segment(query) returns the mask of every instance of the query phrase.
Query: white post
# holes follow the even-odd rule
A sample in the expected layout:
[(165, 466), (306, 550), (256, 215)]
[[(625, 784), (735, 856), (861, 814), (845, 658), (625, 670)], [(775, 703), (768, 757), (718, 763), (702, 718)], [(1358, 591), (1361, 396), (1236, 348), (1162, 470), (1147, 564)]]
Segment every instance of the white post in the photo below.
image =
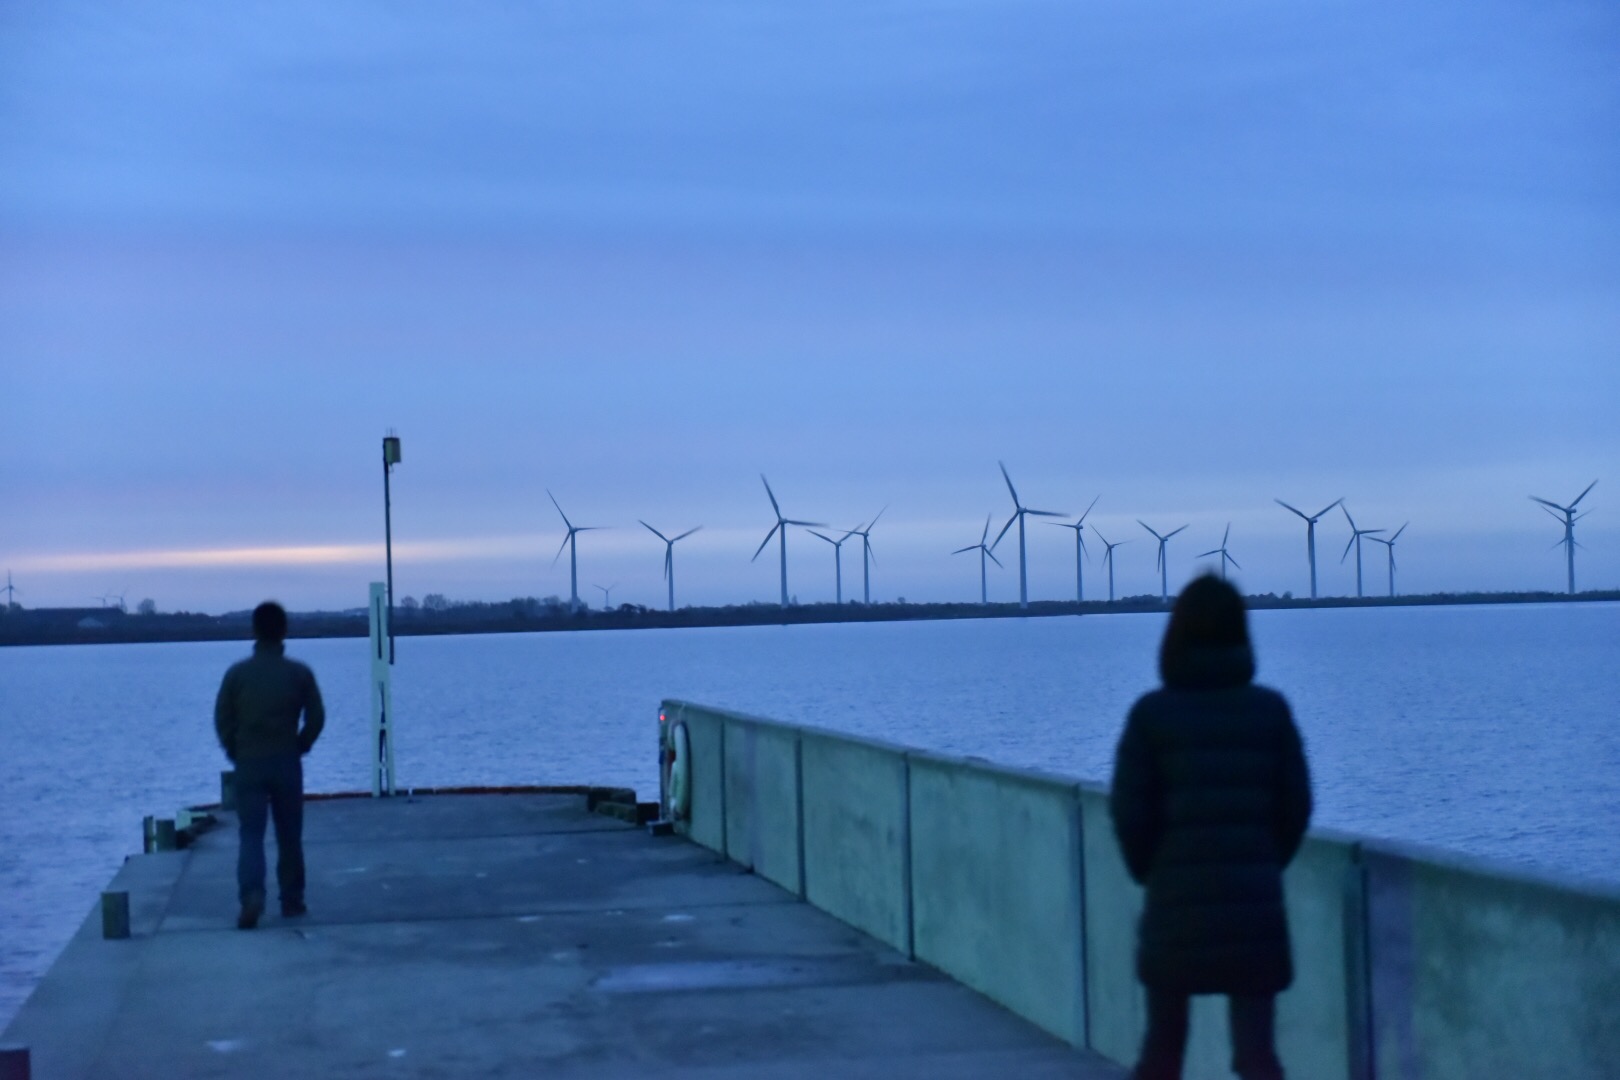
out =
[(387, 588), (385, 583), (373, 582), (370, 587), (370, 694), (373, 736), (372, 741), (372, 793), (374, 797), (395, 795), (394, 749)]

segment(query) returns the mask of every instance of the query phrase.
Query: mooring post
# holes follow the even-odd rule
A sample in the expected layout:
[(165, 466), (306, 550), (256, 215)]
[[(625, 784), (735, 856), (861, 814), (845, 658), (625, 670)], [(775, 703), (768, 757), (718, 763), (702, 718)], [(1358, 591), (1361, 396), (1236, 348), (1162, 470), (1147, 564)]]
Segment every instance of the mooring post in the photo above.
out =
[(130, 925), (129, 896), (127, 891), (113, 891), (101, 893), (101, 909), (104, 939), (113, 940), (130, 938)]
[(236, 774), (234, 770), (225, 770), (220, 772), (220, 807), (222, 811), (234, 812), (237, 808), (236, 791)]
[(0, 1045), (0, 1080), (31, 1080), (30, 1047), (13, 1044)]

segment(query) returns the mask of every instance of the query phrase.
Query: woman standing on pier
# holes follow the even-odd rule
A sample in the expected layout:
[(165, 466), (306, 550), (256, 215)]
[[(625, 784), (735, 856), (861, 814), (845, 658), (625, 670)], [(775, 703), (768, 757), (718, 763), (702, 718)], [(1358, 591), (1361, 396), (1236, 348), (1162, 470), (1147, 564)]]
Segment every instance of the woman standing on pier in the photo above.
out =
[(1190, 583), (1177, 599), (1159, 653), (1163, 687), (1143, 696), (1131, 710), (1118, 749), (1110, 799), (1115, 829), (1130, 874), (1147, 889), (1137, 953), (1138, 976), (1148, 991), (1148, 1026), (1135, 1076), (1141, 1080), (1180, 1077), (1188, 1034), (1189, 998), (1197, 993), (1228, 995), (1234, 1071), (1245, 1080), (1275, 1080), (1283, 1075), (1274, 1040), (1274, 1000), (1294, 977), (1281, 875), (1301, 843), (1311, 812), (1310, 784), (1302, 744), (1287, 703), (1279, 693), (1252, 683), (1255, 669), (1243, 599), (1230, 585), (1208, 574)]

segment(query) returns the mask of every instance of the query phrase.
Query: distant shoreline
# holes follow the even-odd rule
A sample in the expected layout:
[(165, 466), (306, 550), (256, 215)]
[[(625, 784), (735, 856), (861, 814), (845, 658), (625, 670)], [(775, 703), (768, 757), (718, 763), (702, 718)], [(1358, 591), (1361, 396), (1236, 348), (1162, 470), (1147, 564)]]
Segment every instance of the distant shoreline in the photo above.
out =
[[(915, 603), (775, 605), (682, 608), (672, 612), (629, 605), (605, 611), (588, 609), (572, 612), (531, 599), (458, 605), (437, 611), (395, 611), (395, 637), (508, 633), (982, 619), (1163, 612), (1169, 608), (1156, 597), (1134, 596), (1115, 601), (1032, 601), (1026, 610), (1013, 603)], [(245, 611), (218, 616), (202, 614), (128, 614), (114, 609), (79, 611), (14, 609), (0, 614), (0, 646), (185, 642), (248, 640), (252, 634)], [(1604, 602), (1620, 600), (1620, 590), (1595, 590), (1580, 593), (1518, 592), (1419, 595), (1375, 598), (1331, 597), (1312, 599), (1266, 594), (1245, 597), (1251, 610), (1454, 606)], [(365, 612), (291, 613), (289, 638), (364, 638), (370, 634)]]

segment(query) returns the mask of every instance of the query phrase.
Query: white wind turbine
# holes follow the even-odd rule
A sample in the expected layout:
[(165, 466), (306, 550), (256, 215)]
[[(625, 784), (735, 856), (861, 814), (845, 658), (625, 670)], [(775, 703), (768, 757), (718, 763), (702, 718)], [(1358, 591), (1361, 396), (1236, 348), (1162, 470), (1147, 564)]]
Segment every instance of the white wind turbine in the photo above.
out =
[(1158, 542), (1158, 554), (1157, 561), (1161, 574), (1161, 601), (1168, 602), (1167, 577), (1167, 567), (1166, 546), (1169, 540), (1189, 526), (1184, 525), (1164, 535), (1159, 534), (1144, 522), (1138, 519), (1138, 523), (1146, 530), (1152, 534)]
[(785, 609), (788, 605), (786, 542), (786, 526), (795, 525), (810, 528), (826, 528), (825, 524), (787, 519), (782, 516), (778, 503), (765, 477), (761, 473), (761, 478), (773, 507), (777, 522), (767, 534), (751, 561), (757, 560), (758, 556), (769, 542), (773, 535), (780, 535), (780, 560), (781, 606)]
[(835, 555), (836, 604), (842, 605), (841, 570), (841, 544), (857, 533), (853, 530), (846, 531), (843, 537), (836, 540), (811, 528), (809, 532), (813, 535), (824, 540), (833, 546)]
[(862, 536), (863, 595), (863, 603), (870, 605), (870, 584), (869, 567), (870, 563), (875, 561), (875, 557), (872, 552), (869, 535), (871, 529), (886, 510), (888, 506), (884, 506), (872, 520), (862, 527), (852, 530), (852, 534)]
[(1094, 526), (1094, 532), (1098, 539), (1105, 544), (1105, 550), (1104, 563), (1108, 571), (1109, 589), (1109, 602), (1113, 602), (1115, 598), (1114, 581), (1114, 567), (1113, 550), (1119, 546), (1123, 546), (1127, 541), (1110, 543)]
[(1343, 503), (1342, 497), (1325, 507), (1315, 515), (1308, 515), (1280, 499), (1274, 499), (1277, 503), (1303, 519), (1307, 525), (1307, 542), (1310, 573), (1310, 595), (1312, 599), (1317, 599), (1317, 578), (1314, 528), (1317, 521), (1334, 507)]
[(1241, 570), (1241, 566), (1228, 552), (1226, 546), (1230, 532), (1230, 523), (1228, 523), (1220, 546), (1216, 549), (1202, 553), (1200, 558), (1218, 554), (1220, 558), (1220, 575), (1222, 580), (1226, 580), (1226, 563), (1230, 562), (1234, 567)]
[(995, 557), (990, 547), (985, 544), (993, 515), (988, 514), (980, 543), (955, 550), (952, 554), (966, 553), (972, 551), (979, 551), (981, 558), (981, 604), (987, 604), (987, 571), (985, 563), (986, 558), (996, 563), (999, 569), (1002, 565)]
[(1353, 546), (1356, 554), (1356, 564), (1357, 598), (1363, 597), (1363, 582), (1361, 548), (1360, 542), (1363, 536), (1371, 536), (1386, 531), (1382, 528), (1362, 530), (1357, 527), (1346, 507), (1341, 499), (1340, 507), (1352, 529), (1352, 535), (1344, 552), (1341, 556), (1341, 565), (1345, 560)]
[(584, 531), (596, 531), (606, 527), (574, 527), (548, 488), (547, 493), (565, 523), (567, 532), (564, 540), (553, 560), (553, 567), (566, 547), (570, 553), (571, 610), (578, 610), (580, 606), (577, 587), (577, 534)]
[(1577, 544), (1574, 538), (1573, 527), (1575, 522), (1587, 514), (1576, 514), (1576, 508), (1580, 502), (1595, 486), (1598, 480), (1594, 481), (1566, 507), (1536, 496), (1529, 496), (1532, 500), (1542, 505), (1548, 513), (1561, 521), (1564, 526), (1564, 538), (1555, 546), (1564, 545), (1567, 550), (1567, 589), (1572, 595), (1575, 591), (1574, 562), (1574, 552)]
[(1396, 595), (1395, 588), (1395, 575), (1396, 563), (1393, 551), (1394, 544), (1409, 523), (1405, 523), (1388, 539), (1371, 535), (1366, 536), (1369, 541), (1378, 542), (1386, 545), (1388, 560), (1388, 573), (1389, 595), (1392, 599)]
[(601, 590), (604, 594), (604, 599), (603, 610), (607, 611), (611, 610), (610, 598), (612, 590), (617, 587), (618, 583), (609, 586), (593, 585), (593, 587)]
[(676, 536), (672, 539), (667, 537), (642, 519), (640, 523), (666, 544), (666, 552), (663, 569), (663, 574), (668, 586), (668, 611), (675, 611), (674, 592), (673, 561), (673, 545), (680, 540), (685, 538), (700, 530), (702, 526), (692, 528)]
[(1063, 513), (1030, 509), (1022, 505), (1004, 464), (998, 462), (1015, 507), (1014, 512), (998, 535), (997, 539), (991, 546), (997, 546), (1016, 520), (1018, 527), (1020, 574), (1020, 608), (1028, 608), (1027, 589), (1027, 565), (1024, 518), (1029, 515), (1048, 517), (1062, 517)]
[(1083, 522), (1100, 498), (1099, 494), (1075, 523), (1049, 522), (1049, 525), (1075, 530), (1076, 539), (1076, 558), (1077, 602), (1083, 602), (1083, 587), (1082, 554), (1089, 558), (1089, 554), (1086, 550), (1083, 539)]

